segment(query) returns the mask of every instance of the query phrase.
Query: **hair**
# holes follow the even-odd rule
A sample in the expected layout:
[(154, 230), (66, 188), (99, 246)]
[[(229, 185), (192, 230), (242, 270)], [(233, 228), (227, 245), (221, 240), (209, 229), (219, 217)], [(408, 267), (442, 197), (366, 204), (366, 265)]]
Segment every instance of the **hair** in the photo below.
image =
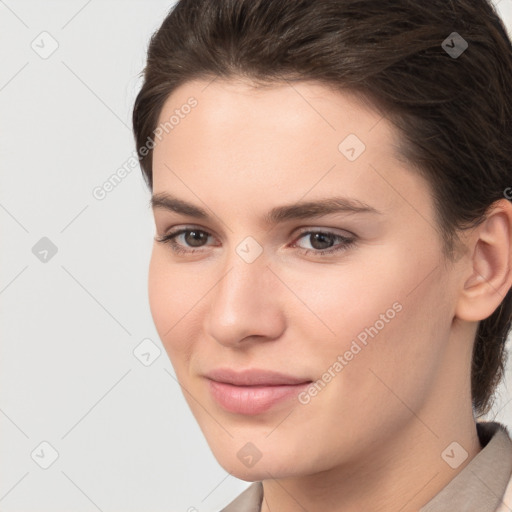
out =
[[(444, 256), (453, 261), (459, 231), (479, 225), (511, 184), (512, 158), (512, 45), (502, 20), (488, 0), (390, 0), (179, 0), (150, 39), (142, 87), (136, 98), (133, 111), (134, 138), (145, 181), (152, 192), (152, 137), (165, 101), (174, 90), (186, 82), (197, 79), (247, 79), (257, 86), (277, 84), (287, 81), (315, 81), (336, 90), (352, 93), (372, 106), (392, 123), (400, 136), (399, 155), (429, 183), (435, 207), (437, 228), (441, 236)], [(487, 414), (492, 407), (496, 389), (504, 374), (507, 353), (505, 347), (512, 320), (512, 292), (510, 288), (501, 303), (489, 317), (479, 322), (473, 347), (471, 374), (472, 407), (477, 416)], [(461, 55), (450, 55), (444, 46), (453, 47), (454, 31), (468, 43), (467, 49)]]

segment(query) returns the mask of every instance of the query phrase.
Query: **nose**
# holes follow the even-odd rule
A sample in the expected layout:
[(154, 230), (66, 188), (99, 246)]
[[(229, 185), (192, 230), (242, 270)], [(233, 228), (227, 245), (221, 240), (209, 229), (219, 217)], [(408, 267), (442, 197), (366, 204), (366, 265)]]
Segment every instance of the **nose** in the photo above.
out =
[(255, 261), (247, 262), (233, 249), (231, 253), (226, 259), (218, 282), (209, 295), (210, 302), (206, 319), (206, 334), (222, 345), (233, 347), (246, 346), (249, 341), (266, 341), (279, 338), (285, 327), (285, 317), (280, 300), (279, 280), (267, 266), (267, 261), (263, 252)]

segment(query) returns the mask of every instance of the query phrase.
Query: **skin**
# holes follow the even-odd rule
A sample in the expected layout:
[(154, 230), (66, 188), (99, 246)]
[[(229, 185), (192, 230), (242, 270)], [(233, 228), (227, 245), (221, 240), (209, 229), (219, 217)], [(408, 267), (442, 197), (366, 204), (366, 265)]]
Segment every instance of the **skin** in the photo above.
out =
[[(395, 153), (399, 137), (390, 123), (367, 104), (315, 82), (281, 83), (258, 90), (242, 79), (189, 81), (173, 92), (163, 107), (159, 121), (164, 122), (193, 95), (199, 104), (156, 144), (153, 156), (154, 194), (166, 192), (207, 210), (212, 219), (199, 219), (154, 207), (156, 236), (184, 226), (209, 233), (198, 247), (189, 233), (174, 240), (185, 250), (198, 249), (194, 254), (175, 254), (169, 244), (154, 242), (149, 272), (149, 299), (153, 319), (189, 405), (219, 464), (235, 477), (248, 481), (263, 480), (264, 496), (261, 510), (297, 511), (414, 511), (426, 504), (481, 450), (471, 406), (470, 369), (472, 345), (478, 322), (492, 313), (512, 284), (511, 263), (512, 206), (502, 199), (486, 222), (462, 235), (465, 249), (453, 263), (444, 258), (429, 185)], [(218, 367), (271, 369), (317, 381), (366, 327), (370, 327), (397, 302), (403, 307), (308, 404), (288, 400), (255, 417), (227, 412), (212, 398), (204, 372)], [(381, 214), (334, 214), (265, 225), (262, 216), (275, 206), (335, 196), (353, 197), (379, 210)], [(325, 257), (313, 253), (324, 247), (299, 231), (305, 228), (357, 238), (352, 246)], [(349, 161), (337, 147), (351, 132), (364, 142), (366, 149), (355, 161)], [(263, 253), (250, 264), (239, 256), (235, 248), (249, 235), (263, 247)], [(263, 454), (251, 468), (243, 464), (236, 453), (249, 441)], [(462, 459), (462, 448), (469, 455), (455, 470), (440, 455), (455, 440), (460, 446), (454, 455)], [(329, 245), (340, 246), (335, 237)]]

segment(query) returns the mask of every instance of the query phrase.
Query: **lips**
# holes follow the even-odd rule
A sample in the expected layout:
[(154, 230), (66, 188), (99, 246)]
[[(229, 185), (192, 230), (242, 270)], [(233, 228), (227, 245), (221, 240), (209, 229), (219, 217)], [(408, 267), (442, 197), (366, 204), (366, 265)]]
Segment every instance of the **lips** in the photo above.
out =
[(225, 410), (232, 413), (251, 415), (261, 414), (279, 403), (291, 403), (291, 399), (296, 398), (299, 393), (307, 388), (312, 381), (306, 378), (292, 376), (269, 370), (252, 369), (239, 372), (230, 369), (224, 368), (211, 371), (207, 375), (210, 393), (217, 403)]
[(311, 379), (283, 374), (272, 370), (254, 369), (249, 369), (239, 372), (233, 370), (228, 368), (219, 368), (208, 372), (205, 376), (212, 380), (238, 386), (264, 386), (293, 385), (302, 384), (307, 382), (311, 382)]

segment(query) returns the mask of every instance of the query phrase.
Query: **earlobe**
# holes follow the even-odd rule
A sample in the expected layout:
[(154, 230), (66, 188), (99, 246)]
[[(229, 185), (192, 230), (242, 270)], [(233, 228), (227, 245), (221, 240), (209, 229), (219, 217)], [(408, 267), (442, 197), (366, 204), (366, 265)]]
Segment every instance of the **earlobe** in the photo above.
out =
[(463, 271), (462, 285), (456, 310), (455, 316), (466, 321), (478, 321), (486, 319), (492, 314), (502, 301), (512, 285), (512, 203), (504, 199), (499, 199), (489, 210), (487, 217), (474, 231), (471, 237), (470, 257), (460, 264), (467, 264), (467, 272)]

